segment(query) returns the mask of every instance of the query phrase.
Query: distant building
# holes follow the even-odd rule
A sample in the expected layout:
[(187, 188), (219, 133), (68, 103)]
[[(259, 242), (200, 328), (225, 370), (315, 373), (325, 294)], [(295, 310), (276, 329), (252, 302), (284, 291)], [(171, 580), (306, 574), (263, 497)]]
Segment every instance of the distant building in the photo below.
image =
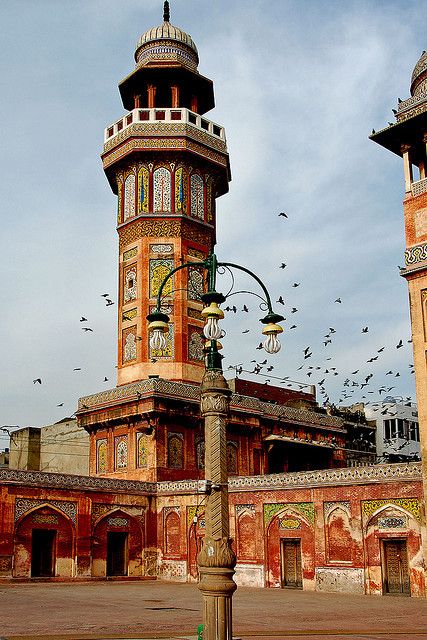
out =
[(9, 448), (5, 448), (4, 451), (0, 451), (0, 468), (8, 468), (9, 466)]
[(417, 404), (413, 403), (403, 403), (392, 397), (387, 397), (381, 402), (365, 405), (364, 409), (367, 421), (375, 421), (376, 427), (376, 443), (378, 462), (400, 462), (420, 460), (420, 444)]
[(10, 469), (29, 470), (85, 475), (89, 473), (89, 437), (86, 431), (77, 425), (77, 421), (72, 418), (65, 418), (57, 423), (40, 428), (28, 427), (17, 430), (11, 433), (10, 440), (10, 460), (9, 465)]

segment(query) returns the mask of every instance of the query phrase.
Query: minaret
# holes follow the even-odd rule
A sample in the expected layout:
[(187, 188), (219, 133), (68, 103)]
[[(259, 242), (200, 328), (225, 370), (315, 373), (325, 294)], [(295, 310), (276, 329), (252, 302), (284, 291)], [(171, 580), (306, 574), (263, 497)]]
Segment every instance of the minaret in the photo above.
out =
[[(371, 139), (403, 158), (405, 184), (404, 213), (406, 241), (405, 268), (401, 270), (401, 274), (408, 282), (414, 357), (414, 362), (419, 421), (424, 484), (424, 492), (427, 496), (427, 180), (426, 176), (427, 156), (426, 150), (427, 138), (427, 54), (424, 50), (412, 73), (410, 92), (411, 97), (403, 101), (399, 100), (395, 113), (397, 122), (378, 132), (372, 132)], [(413, 168), (417, 169), (416, 176)]]
[(167, 273), (184, 261), (198, 262), (205, 259), (215, 243), (215, 199), (228, 191), (230, 173), (224, 128), (203, 117), (205, 113), (214, 107), (213, 83), (198, 72), (198, 51), (191, 37), (170, 23), (169, 2), (164, 2), (164, 23), (147, 31), (138, 40), (135, 53), (136, 68), (118, 85), (127, 114), (105, 129), (104, 149), (102, 154), (103, 166), (113, 192), (118, 196), (117, 227), (119, 239), (118, 360), (118, 386), (154, 376), (177, 381), (200, 382), (203, 372), (203, 345), (200, 293), (204, 290), (203, 272), (196, 267), (176, 272), (163, 300), (163, 310), (172, 318), (165, 351), (153, 351), (149, 345), (146, 316), (154, 309), (159, 286)]

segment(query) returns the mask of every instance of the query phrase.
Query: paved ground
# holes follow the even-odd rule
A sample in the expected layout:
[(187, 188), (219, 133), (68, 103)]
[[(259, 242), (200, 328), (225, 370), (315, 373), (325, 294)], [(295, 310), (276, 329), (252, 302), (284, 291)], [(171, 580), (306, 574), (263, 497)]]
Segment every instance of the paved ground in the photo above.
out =
[[(0, 584), (0, 640), (82, 640), (178, 638), (195, 638), (197, 625), (201, 622), (201, 595), (195, 585), (148, 581), (144, 582), (123, 582)], [(234, 635), (244, 640), (277, 638), (287, 640), (427, 640), (427, 603), (425, 599), (397, 597), (354, 596), (273, 589), (256, 589), (239, 587), (233, 599), (234, 617)]]

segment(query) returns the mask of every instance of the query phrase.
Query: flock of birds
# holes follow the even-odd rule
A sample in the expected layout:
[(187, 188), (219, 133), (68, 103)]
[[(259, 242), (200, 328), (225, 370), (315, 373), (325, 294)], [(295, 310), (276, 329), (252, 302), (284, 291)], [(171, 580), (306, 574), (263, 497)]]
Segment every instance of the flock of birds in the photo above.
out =
[[(399, 339), (395, 345), (381, 345), (375, 352), (348, 372), (341, 371), (334, 361), (332, 353), (333, 345), (339, 330), (333, 326), (328, 326), (322, 337), (323, 349), (330, 350), (322, 354), (311, 345), (302, 348), (300, 365), (296, 368), (295, 377), (307, 378), (307, 382), (292, 381), (291, 376), (277, 376), (272, 373), (277, 365), (271, 363), (266, 359), (260, 361), (252, 358), (248, 364), (229, 365), (228, 369), (234, 370), (237, 376), (244, 373), (259, 376), (265, 384), (274, 383), (303, 390), (314, 384), (316, 384), (324, 405), (345, 405), (360, 401), (372, 405), (372, 395), (381, 398), (396, 392), (397, 379), (401, 378), (401, 372), (389, 369), (385, 374), (374, 370), (375, 366), (379, 364), (386, 349), (394, 348), (398, 350), (404, 348), (404, 338)], [(283, 308), (283, 314), (288, 308), (288, 315), (295, 319), (300, 312), (299, 306), (288, 305), (283, 295), (279, 295), (275, 302)], [(224, 311), (235, 314), (248, 314), (250, 310), (246, 303), (240, 309), (234, 304), (225, 306)], [(83, 333), (93, 333), (94, 329), (88, 323), (88, 318), (82, 315), (79, 319)], [(395, 383), (374, 385), (380, 375), (389, 376)], [(108, 293), (101, 294), (107, 308), (115, 304)], [(345, 304), (341, 296), (330, 300), (336, 306)], [(365, 325), (360, 328), (360, 335), (370, 334), (370, 327)], [(290, 286), (293, 291), (302, 286), (301, 282), (293, 281)], [(299, 327), (294, 321), (289, 323), (288, 330), (293, 331)], [(33, 385), (42, 385), (42, 377), (33, 378)], [(288, 264), (283, 261), (277, 267), (282, 270), (287, 268)], [(288, 220), (288, 214), (282, 211), (277, 216)], [(410, 404), (413, 400), (409, 395), (401, 399)], [(409, 373), (414, 374), (414, 365), (409, 363)], [(263, 346), (261, 341), (254, 349), (261, 350)], [(82, 367), (73, 367), (73, 372), (80, 372)], [(341, 387), (337, 393), (337, 379), (341, 381)], [(242, 330), (243, 334), (250, 333), (250, 329), (246, 328)], [(109, 378), (105, 375), (102, 382), (108, 382)], [(62, 407), (65, 402), (60, 402), (55, 406)], [(367, 371), (365, 365), (371, 365), (371, 370)], [(331, 380), (336, 383), (331, 385)], [(409, 338), (408, 343), (413, 342)], [(332, 391), (327, 388), (333, 387)], [(362, 347), (360, 353), (364, 352)]]
[[(244, 373), (260, 377), (266, 384), (273, 383), (301, 390), (306, 389), (314, 383), (317, 387), (324, 405), (349, 405), (358, 402), (374, 406), (373, 397), (382, 399), (389, 395), (397, 395), (401, 401), (409, 405), (413, 402), (412, 397), (398, 393), (399, 378), (406, 378), (402, 371), (389, 369), (378, 371), (382, 356), (391, 350), (401, 350), (406, 343), (411, 344), (413, 339), (400, 338), (393, 345), (380, 344), (374, 353), (370, 353), (349, 371), (335, 365), (332, 353), (334, 341), (340, 331), (333, 326), (329, 326), (322, 335), (323, 353), (310, 345), (302, 349), (301, 362), (296, 368), (295, 377), (310, 379), (307, 383), (291, 380), (290, 376), (276, 376), (272, 374), (276, 366), (265, 359), (260, 361), (253, 359), (248, 362), (229, 366), (228, 370), (234, 370), (237, 376)], [(275, 302), (289, 310), (287, 314), (294, 319), (299, 312), (299, 306), (288, 305), (284, 296), (280, 295)], [(243, 305), (241, 310), (234, 306), (225, 307), (225, 311), (236, 313), (240, 312), (249, 313), (248, 305)], [(362, 325), (360, 329), (360, 335), (365, 336), (371, 333), (370, 325)], [(341, 296), (330, 300), (333, 305), (346, 305)], [(291, 321), (286, 329), (290, 331), (297, 329), (299, 325)], [(408, 363), (408, 375), (414, 375), (414, 363)], [(294, 282), (290, 285), (293, 290), (302, 286), (302, 282)], [(285, 270), (288, 266), (287, 262), (281, 262), (277, 268)], [(278, 217), (289, 219), (285, 212), (279, 212)], [(264, 347), (260, 342), (254, 349), (260, 350)], [(386, 407), (383, 414), (394, 415)], [(363, 355), (364, 349), (362, 343), (358, 351)], [(390, 375), (390, 385), (383, 382)], [(250, 329), (244, 328), (241, 333), (250, 333)], [(380, 378), (382, 383), (374, 384)], [(330, 392), (327, 387), (334, 387)]]

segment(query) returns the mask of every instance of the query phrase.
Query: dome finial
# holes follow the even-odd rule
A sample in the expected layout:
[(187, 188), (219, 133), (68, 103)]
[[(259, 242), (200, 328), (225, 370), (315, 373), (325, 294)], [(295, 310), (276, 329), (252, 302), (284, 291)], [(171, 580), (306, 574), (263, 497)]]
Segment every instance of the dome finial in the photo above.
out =
[(164, 5), (164, 10), (163, 19), (165, 22), (169, 22), (170, 18), (170, 10), (169, 1), (167, 0), (165, 0)]

